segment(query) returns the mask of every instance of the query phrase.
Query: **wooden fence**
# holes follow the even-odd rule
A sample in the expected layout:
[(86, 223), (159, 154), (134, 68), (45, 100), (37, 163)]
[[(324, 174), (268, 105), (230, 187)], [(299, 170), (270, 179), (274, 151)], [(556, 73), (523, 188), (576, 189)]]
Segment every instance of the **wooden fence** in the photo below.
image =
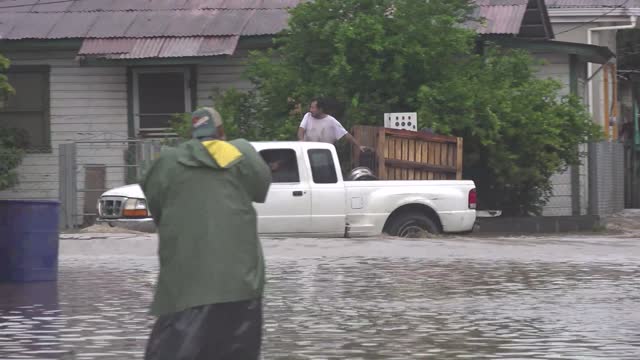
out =
[(362, 145), (374, 149), (374, 153), (362, 153), (358, 151), (353, 151), (352, 161), (354, 166), (368, 166), (380, 180), (462, 180), (463, 145), (463, 138), (430, 134), (426, 133), (369, 126), (354, 126), (353, 135)]

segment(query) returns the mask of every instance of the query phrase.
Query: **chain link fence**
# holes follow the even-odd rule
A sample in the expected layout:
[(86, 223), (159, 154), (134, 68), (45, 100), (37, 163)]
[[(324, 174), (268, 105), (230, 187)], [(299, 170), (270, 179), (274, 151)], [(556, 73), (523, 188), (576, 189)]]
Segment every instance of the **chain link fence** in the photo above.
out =
[(624, 144), (619, 142), (608, 142), (603, 142), (589, 144), (589, 194), (590, 214), (606, 217), (611, 215), (624, 209), (625, 197), (625, 176), (624, 161), (625, 155)]
[(61, 228), (66, 229), (93, 225), (97, 217), (97, 205), (100, 195), (110, 189), (121, 186), (139, 183), (150, 166), (159, 155), (163, 146), (175, 145), (176, 141), (170, 140), (136, 140), (100, 140), (80, 141), (59, 145), (59, 193), (61, 204)]

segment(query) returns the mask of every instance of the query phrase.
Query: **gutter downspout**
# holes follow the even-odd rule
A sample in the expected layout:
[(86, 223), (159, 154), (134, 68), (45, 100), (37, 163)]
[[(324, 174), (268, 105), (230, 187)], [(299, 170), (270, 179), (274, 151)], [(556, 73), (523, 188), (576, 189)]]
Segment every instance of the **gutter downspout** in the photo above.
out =
[[(630, 16), (630, 24), (626, 25), (614, 26), (600, 27), (588, 28), (587, 41), (588, 45), (593, 45), (593, 41), (592, 36), (593, 32), (598, 31), (621, 30), (628, 29), (632, 29), (636, 28), (637, 22), (637, 16), (633, 15), (635, 16)], [(594, 116), (594, 110), (593, 99), (594, 95), (593, 84), (593, 65), (590, 61), (587, 65), (588, 85), (588, 102), (589, 112), (593, 118)], [(609, 125), (609, 119), (604, 119), (604, 126), (608, 131)], [(609, 84), (604, 84), (607, 86)]]

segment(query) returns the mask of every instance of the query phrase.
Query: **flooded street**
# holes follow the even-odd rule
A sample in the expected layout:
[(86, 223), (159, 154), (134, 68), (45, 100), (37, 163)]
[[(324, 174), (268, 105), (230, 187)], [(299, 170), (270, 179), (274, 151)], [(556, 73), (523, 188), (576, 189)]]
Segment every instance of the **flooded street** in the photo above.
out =
[[(267, 359), (639, 359), (640, 352), (640, 240), (630, 237), (576, 237), (569, 238), (523, 238), (501, 239), (449, 238), (414, 241), (396, 240), (264, 239), (269, 281), (265, 301), (265, 332), (263, 356)], [(58, 284), (0, 285), (0, 359), (141, 359), (152, 319), (147, 314), (157, 269), (154, 238), (119, 235), (80, 235), (61, 243), (60, 277)]]

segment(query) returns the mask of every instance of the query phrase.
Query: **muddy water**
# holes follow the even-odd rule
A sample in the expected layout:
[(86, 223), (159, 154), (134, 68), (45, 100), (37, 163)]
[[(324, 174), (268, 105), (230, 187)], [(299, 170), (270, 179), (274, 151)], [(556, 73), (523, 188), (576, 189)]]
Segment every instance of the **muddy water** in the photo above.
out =
[[(588, 359), (639, 359), (640, 354), (640, 243), (637, 239), (589, 238), (580, 237), (561, 239), (433, 239), (428, 241), (266, 240), (265, 244), (269, 273), (269, 281), (265, 304), (264, 359), (271, 359)], [(0, 359), (141, 359), (152, 318), (146, 313), (157, 268), (154, 252), (154, 238), (109, 239), (108, 235), (104, 239), (70, 240), (63, 242), (58, 284), (0, 285)]]

